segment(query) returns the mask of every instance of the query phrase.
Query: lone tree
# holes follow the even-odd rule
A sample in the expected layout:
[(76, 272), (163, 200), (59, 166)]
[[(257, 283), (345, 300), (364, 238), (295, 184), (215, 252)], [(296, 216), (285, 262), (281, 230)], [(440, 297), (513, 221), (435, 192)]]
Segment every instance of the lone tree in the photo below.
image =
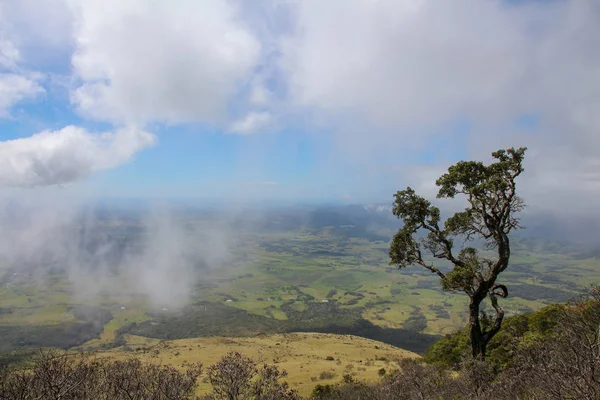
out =
[[(508, 297), (507, 287), (496, 283), (498, 276), (509, 266), (510, 252), (509, 232), (520, 227), (519, 220), (515, 215), (524, 208), (524, 201), (517, 195), (515, 179), (524, 171), (522, 165), (526, 148), (512, 148), (491, 153), (496, 161), (489, 165), (474, 161), (462, 161), (452, 166), (435, 182), (439, 189), (437, 198), (453, 198), (458, 195), (464, 195), (469, 206), (463, 211), (455, 213), (440, 227), (440, 210), (409, 187), (396, 193), (393, 214), (403, 221), (403, 226), (395, 235), (390, 247), (390, 264), (403, 268), (412, 265), (419, 265), (438, 275), (445, 290), (463, 291), (469, 296), (469, 326), (473, 358), (485, 359), (487, 345), (500, 329), (505, 314), (498, 302), (498, 297)], [(489, 257), (482, 255), (475, 247), (463, 247), (456, 255), (453, 251), (455, 239), (463, 239), (463, 245), (476, 239), (482, 240), (487, 254), (494, 254)], [(480, 317), (480, 305), (488, 295), (496, 314), (492, 323), (485, 315)], [(448, 260), (454, 267), (445, 273), (436, 266), (434, 262), (425, 259), (424, 252), (428, 252), (436, 259)], [(422, 237), (421, 232), (427, 233)]]

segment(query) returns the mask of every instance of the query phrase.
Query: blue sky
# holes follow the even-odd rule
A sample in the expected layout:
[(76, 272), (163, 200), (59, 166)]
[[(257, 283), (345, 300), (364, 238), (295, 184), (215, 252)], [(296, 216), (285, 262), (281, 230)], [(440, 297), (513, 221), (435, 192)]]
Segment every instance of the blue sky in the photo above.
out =
[(562, 208), (576, 197), (584, 205), (600, 193), (600, 156), (600, 56), (597, 51), (600, 34), (600, 5), (592, 0), (550, 2), (458, 0), (454, 2), (341, 0), (292, 2), (265, 0), (250, 3), (224, 0), (156, 2), (140, 0), (46, 0), (46, 9), (33, 0), (0, 2), (0, 184), (12, 193), (66, 189), (84, 195), (275, 199), (387, 202), (394, 191), (410, 184), (430, 196), (436, 191), (431, 182), (453, 162), (467, 158), (486, 160), (496, 148), (525, 145), (530, 148), (524, 180), (529, 203)]

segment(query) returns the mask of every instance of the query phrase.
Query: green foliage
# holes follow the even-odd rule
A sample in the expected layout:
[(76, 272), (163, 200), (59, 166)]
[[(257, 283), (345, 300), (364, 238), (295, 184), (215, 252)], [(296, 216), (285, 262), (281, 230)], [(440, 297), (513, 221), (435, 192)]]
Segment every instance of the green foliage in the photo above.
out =
[(467, 330), (463, 330), (447, 335), (429, 348), (424, 358), (428, 362), (456, 368), (464, 359), (468, 354), (469, 349), (468, 340), (469, 338)]
[[(389, 250), (390, 264), (403, 268), (413, 265), (419, 265), (440, 277), (443, 289), (448, 290), (464, 291), (470, 298), (469, 314), (470, 324), (470, 335), (473, 357), (485, 357), (486, 347), (492, 337), (498, 333), (504, 316), (504, 310), (498, 305), (497, 298), (508, 296), (506, 286), (496, 284), (497, 277), (508, 267), (510, 255), (509, 232), (519, 227), (519, 219), (514, 215), (524, 208), (523, 200), (517, 195), (515, 179), (523, 172), (522, 164), (526, 148), (497, 150), (492, 155), (497, 161), (488, 165), (474, 161), (462, 161), (452, 166), (435, 182), (439, 189), (437, 198), (452, 198), (461, 193), (466, 199), (469, 205), (463, 212), (459, 212), (448, 218), (441, 228), (440, 223), (440, 210), (409, 187), (396, 193), (393, 213), (404, 223), (394, 237)], [(475, 248), (467, 247), (461, 250), (457, 256), (454, 252), (454, 240), (457, 236), (469, 241), (476, 238), (484, 242), (487, 250), (495, 249), (498, 253), (493, 259), (481, 256)], [(488, 295), (496, 312), (495, 322), (480, 323), (479, 305)], [(454, 268), (446, 273), (425, 257), (424, 252), (430, 253), (434, 259), (448, 260)], [(426, 236), (417, 240), (420, 231), (426, 232)]]
[[(489, 343), (487, 361), (497, 369), (502, 369), (507, 367), (522, 347), (533, 341), (538, 341), (550, 337), (565, 312), (565, 306), (561, 304), (554, 304), (535, 312), (509, 317), (504, 320), (503, 328)], [(467, 328), (448, 335), (428, 348), (424, 359), (430, 363), (456, 368), (469, 356), (469, 333)]]
[[(523, 209), (523, 201), (516, 194), (515, 178), (523, 172), (522, 163), (526, 148), (512, 149), (500, 150), (492, 154), (498, 161), (487, 166), (480, 162), (470, 161), (462, 161), (450, 167), (447, 172), (435, 182), (439, 189), (437, 198), (453, 198), (458, 194), (466, 195), (469, 206), (465, 211), (457, 213), (447, 219), (443, 227), (440, 227), (440, 210), (409, 187), (396, 193), (392, 213), (403, 221), (403, 227), (396, 233), (390, 246), (390, 264), (403, 268), (412, 265), (418, 264), (441, 276), (444, 289), (455, 290), (474, 290), (479, 280), (494, 277), (501, 271), (491, 268), (493, 262), (479, 256), (477, 250), (469, 247), (464, 249), (456, 256), (452, 253), (454, 237), (464, 236), (468, 241), (476, 236), (484, 240), (490, 248), (497, 247), (500, 240), (512, 230), (519, 227), (519, 221), (513, 214)], [(454, 263), (454, 270), (444, 276), (432, 263), (426, 262), (423, 251), (428, 250), (435, 258), (446, 259)], [(426, 237), (418, 241), (417, 232), (422, 229), (427, 232)], [(504, 265), (508, 260), (499, 259)]]
[(529, 327), (531, 332), (544, 336), (548, 335), (555, 326), (560, 317), (565, 312), (565, 306), (561, 304), (555, 304), (544, 308), (541, 310), (530, 315), (528, 321)]
[(323, 385), (319, 384), (314, 387), (311, 398), (315, 399), (326, 398), (331, 395), (336, 391), (335, 386), (329, 384)]

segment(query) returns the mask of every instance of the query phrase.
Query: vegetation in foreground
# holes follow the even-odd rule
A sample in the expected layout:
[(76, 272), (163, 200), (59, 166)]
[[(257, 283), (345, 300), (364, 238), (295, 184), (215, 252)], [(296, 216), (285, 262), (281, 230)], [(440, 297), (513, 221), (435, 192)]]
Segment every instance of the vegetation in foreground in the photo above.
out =
[[(311, 395), (312, 399), (378, 400), (403, 399), (531, 399), (566, 399), (597, 400), (600, 393), (600, 339), (598, 329), (600, 325), (600, 288), (580, 300), (517, 319), (507, 320), (507, 332), (511, 332), (511, 326), (522, 326), (512, 337), (501, 342), (505, 351), (501, 362), (472, 360), (468, 355), (457, 364), (444, 358), (443, 352), (432, 350), (427, 362), (413, 358), (401, 359), (395, 366), (381, 370), (382, 381), (378, 384), (370, 385), (357, 381), (350, 373), (340, 377), (339, 384), (317, 384)], [(98, 357), (89, 358), (51, 352), (42, 354), (32, 364), (22, 369), (4, 369), (0, 371), (0, 399), (165, 399), (205, 399), (250, 400), (301, 399), (300, 395), (285, 382), (287, 373), (274, 364), (257, 362), (237, 352), (228, 353), (218, 362), (203, 370), (201, 363), (188, 364), (179, 369), (171, 366), (143, 362), (134, 358), (123, 361)], [(198, 383), (204, 380), (210, 387), (207, 394), (197, 394)], [(490, 360), (495, 352), (490, 351)]]
[[(287, 382), (302, 395), (309, 395), (316, 384), (335, 384), (346, 374), (353, 376), (356, 380), (372, 384), (380, 380), (379, 370), (393, 368), (394, 360), (406, 358), (420, 358), (417, 354), (388, 345), (384, 343), (356, 336), (313, 333), (293, 333), (291, 334), (264, 335), (248, 338), (214, 337), (162, 341), (136, 336), (126, 336), (126, 345), (122, 347), (94, 353), (98, 356), (124, 361), (133, 356), (144, 362), (173, 365), (178, 366), (187, 363), (201, 362), (206, 365), (218, 362), (222, 356), (230, 352), (240, 352), (258, 362), (265, 362), (274, 364), (288, 372)], [(200, 381), (198, 390), (205, 394), (209, 389), (206, 382)]]

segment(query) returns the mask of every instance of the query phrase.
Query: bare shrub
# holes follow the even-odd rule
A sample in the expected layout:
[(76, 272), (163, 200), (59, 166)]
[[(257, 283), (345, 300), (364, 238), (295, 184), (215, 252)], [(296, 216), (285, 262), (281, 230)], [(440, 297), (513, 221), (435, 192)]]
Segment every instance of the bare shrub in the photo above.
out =
[(16, 370), (5, 370), (0, 377), (0, 399), (27, 399), (31, 398), (50, 399), (69, 399), (91, 398), (100, 391), (103, 386), (101, 380), (102, 375), (101, 362), (97, 361), (90, 362), (87, 357), (82, 357), (76, 362), (66, 354), (53, 351), (40, 351), (31, 370), (20, 371)]
[(414, 359), (404, 359), (398, 362), (400, 369), (395, 375), (385, 380), (378, 390), (379, 399), (404, 399), (408, 400), (417, 399), (430, 399), (445, 398), (444, 395), (445, 390), (451, 381), (447, 371)]
[(135, 399), (179, 400), (191, 397), (195, 390), (197, 377), (201, 374), (201, 364), (189, 365), (186, 371), (181, 372), (172, 367), (141, 363), (137, 358), (124, 361), (112, 361), (104, 359), (92, 359), (84, 355), (76, 356), (65, 352), (43, 351), (36, 358), (32, 367), (27, 370), (5, 370), (0, 375), (0, 399), (15, 400), (23, 399), (66, 400), (85, 399), (114, 400)]
[(257, 400), (296, 400), (300, 399), (296, 391), (290, 388), (287, 382), (283, 382), (279, 380), (287, 376), (287, 371), (280, 371), (276, 365), (264, 364), (259, 368), (253, 360), (236, 352), (231, 352), (226, 355), (216, 364), (208, 368), (208, 374), (213, 390), (212, 394), (207, 397), (211, 399), (240, 400), (250, 399)]
[(559, 399), (572, 398), (597, 400), (600, 396), (600, 288), (595, 288), (585, 297), (573, 302), (563, 309), (559, 324), (551, 335), (540, 338), (531, 338), (521, 346), (513, 363), (501, 376), (500, 382), (507, 392), (515, 392), (526, 394), (528, 399)]
[(104, 389), (108, 399), (143, 399), (147, 398), (160, 399), (182, 399), (189, 398), (195, 391), (197, 380), (202, 371), (202, 363), (191, 364), (182, 372), (170, 366), (143, 363), (138, 359), (130, 359), (126, 361), (116, 361), (104, 364), (105, 380), (108, 386)]
[(264, 364), (259, 371), (258, 378), (254, 383), (253, 388), (253, 394), (255, 399), (260, 400), (299, 400), (300, 398), (296, 391), (290, 388), (287, 382), (280, 382), (280, 379), (286, 377), (288, 373), (284, 370), (279, 372), (278, 366), (273, 365)]
[(237, 352), (231, 352), (226, 355), (217, 363), (208, 368), (208, 376), (213, 389), (213, 398), (217, 399), (232, 400), (239, 400), (250, 399), (252, 387), (251, 378), (258, 372), (255, 362), (249, 358), (244, 356)]

